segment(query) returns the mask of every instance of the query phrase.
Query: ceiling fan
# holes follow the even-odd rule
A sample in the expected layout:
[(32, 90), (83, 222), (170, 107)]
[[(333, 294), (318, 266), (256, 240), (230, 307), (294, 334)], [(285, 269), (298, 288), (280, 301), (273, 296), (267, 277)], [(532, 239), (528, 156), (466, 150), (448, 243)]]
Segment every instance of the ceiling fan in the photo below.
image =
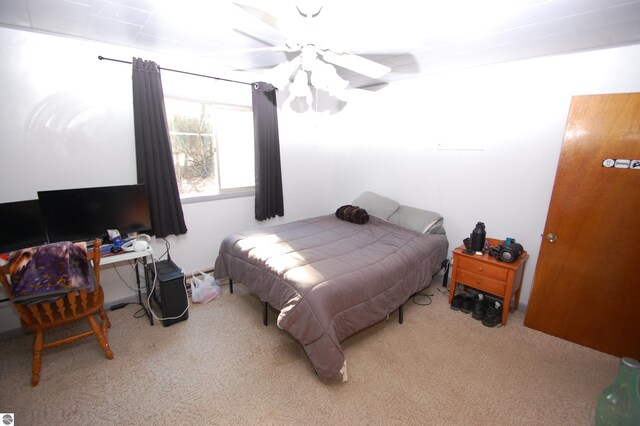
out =
[(333, 47), (340, 42), (331, 37), (331, 28), (323, 27), (326, 10), (324, 2), (313, 0), (298, 0), (291, 6), (288, 20), (279, 19), (270, 13), (246, 3), (234, 2), (234, 4), (286, 37), (282, 45), (246, 50), (250, 51), (263, 51), (267, 50), (295, 54), (293, 58), (272, 68), (265, 73), (265, 80), (280, 90), (288, 86), (290, 93), (295, 97), (307, 97), (308, 104), (311, 97), (310, 84), (314, 87), (328, 92), (333, 96), (341, 98), (349, 83), (337, 74), (336, 66), (377, 80), (391, 71), (390, 67), (349, 52)]

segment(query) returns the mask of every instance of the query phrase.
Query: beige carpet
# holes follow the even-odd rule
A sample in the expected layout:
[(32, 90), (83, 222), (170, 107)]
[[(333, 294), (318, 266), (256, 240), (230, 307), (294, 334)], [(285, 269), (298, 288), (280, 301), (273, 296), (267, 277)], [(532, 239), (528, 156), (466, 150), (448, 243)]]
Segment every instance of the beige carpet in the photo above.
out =
[(405, 308), (405, 323), (399, 326), (396, 314), (342, 343), (348, 365), (349, 382), (343, 383), (322, 381), (316, 376), (301, 346), (275, 325), (275, 313), (271, 311), (269, 327), (261, 325), (261, 304), (237, 285), (232, 296), (225, 285), (223, 297), (206, 305), (192, 306), (188, 320), (168, 327), (150, 326), (147, 320), (134, 318), (135, 304), (110, 313), (113, 326), (108, 337), (116, 358), (108, 362), (93, 338), (45, 352), (41, 381), (37, 388), (30, 388), (31, 336), (0, 342), (0, 412), (14, 412), (16, 425), (157, 424), (237, 424), (242, 425), (265, 424), (292, 425), (312, 424), (449, 425), (593, 425), (595, 402), (603, 388), (613, 381), (619, 359), (524, 327), (522, 313), (511, 313), (507, 327), (487, 328), (463, 313), (451, 310), (439, 284), (433, 284), (427, 291), (434, 294), (432, 305), (422, 306), (409, 302)]

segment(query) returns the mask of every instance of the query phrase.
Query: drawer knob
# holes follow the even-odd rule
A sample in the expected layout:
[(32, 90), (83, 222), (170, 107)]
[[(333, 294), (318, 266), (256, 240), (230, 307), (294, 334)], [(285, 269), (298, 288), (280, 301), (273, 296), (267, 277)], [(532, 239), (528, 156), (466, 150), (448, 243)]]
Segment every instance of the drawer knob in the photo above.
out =
[(557, 239), (557, 235), (554, 233), (548, 233), (546, 236), (547, 241), (550, 243), (552, 243), (556, 241)]
[(483, 268), (482, 267), (478, 267), (478, 268), (479, 271), (483, 271)]

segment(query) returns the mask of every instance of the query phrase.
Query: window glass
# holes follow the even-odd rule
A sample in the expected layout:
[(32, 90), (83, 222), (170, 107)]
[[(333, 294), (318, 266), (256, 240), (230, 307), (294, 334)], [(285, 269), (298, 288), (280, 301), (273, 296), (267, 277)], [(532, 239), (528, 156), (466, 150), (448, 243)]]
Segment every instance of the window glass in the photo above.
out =
[(254, 163), (253, 122), (252, 110), (249, 106), (224, 104), (211, 102), (171, 98), (165, 98), (165, 105), (179, 191), (182, 199), (245, 191), (254, 187), (255, 183)]

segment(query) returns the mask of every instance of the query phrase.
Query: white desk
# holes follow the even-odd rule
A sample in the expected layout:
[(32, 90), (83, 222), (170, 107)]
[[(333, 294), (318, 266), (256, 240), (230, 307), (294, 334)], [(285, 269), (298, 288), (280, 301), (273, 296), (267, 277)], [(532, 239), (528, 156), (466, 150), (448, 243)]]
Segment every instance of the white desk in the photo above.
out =
[(148, 249), (144, 251), (138, 251), (122, 252), (117, 254), (101, 255), (100, 262), (101, 265), (105, 265), (134, 259), (143, 258), (145, 259), (153, 254), (152, 250)]
[[(154, 325), (153, 317), (150, 310), (150, 306), (144, 304), (141, 292), (140, 281), (140, 277), (138, 263), (138, 259), (142, 260), (144, 266), (147, 264), (147, 258), (153, 255), (151, 248), (143, 251), (137, 251), (123, 252), (115, 254), (110, 254), (100, 257), (100, 266), (107, 265), (130, 260), (135, 260), (135, 268), (138, 298), (138, 304), (139, 304), (150, 321), (150, 325)], [(148, 294), (150, 290), (147, 277), (145, 271), (145, 287)]]

